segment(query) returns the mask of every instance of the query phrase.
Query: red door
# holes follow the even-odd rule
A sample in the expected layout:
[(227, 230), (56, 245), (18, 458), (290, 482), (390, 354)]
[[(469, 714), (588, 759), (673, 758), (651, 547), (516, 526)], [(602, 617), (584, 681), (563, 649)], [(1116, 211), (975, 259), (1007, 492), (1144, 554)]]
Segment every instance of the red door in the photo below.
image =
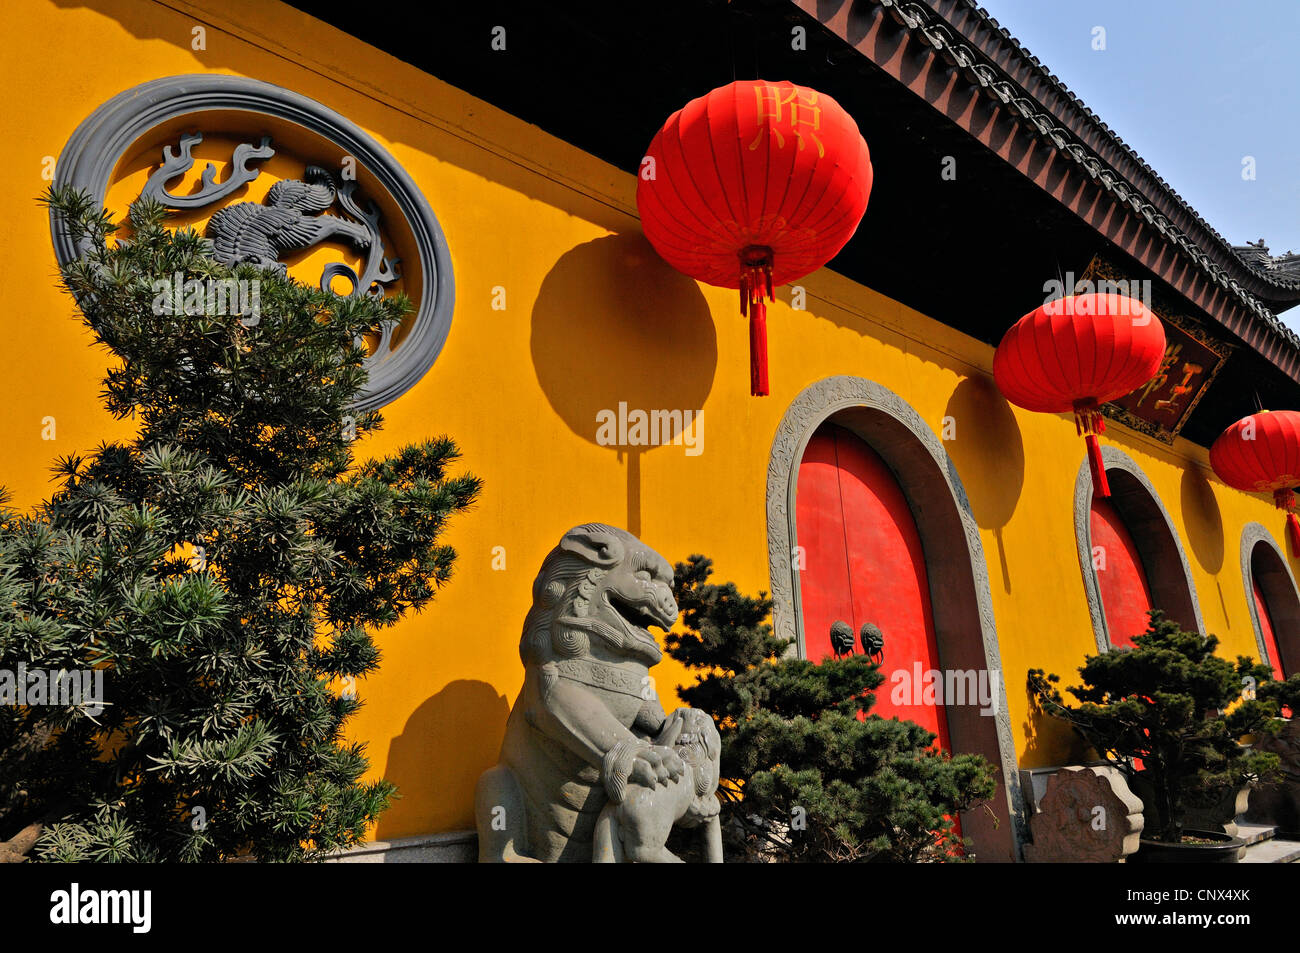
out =
[(1135, 543), (1118, 511), (1109, 500), (1094, 497), (1090, 517), (1093, 551), (1093, 563), (1111, 644), (1116, 647), (1132, 647), (1134, 637), (1147, 631), (1149, 624), (1147, 613), (1153, 606), (1148, 579)]
[(1269, 654), (1269, 661), (1272, 666), (1275, 679), (1282, 680), (1286, 678), (1282, 668), (1280, 655), (1272, 620), (1264, 595), (1252, 570), (1252, 589), (1261, 633), (1267, 650)]
[[(872, 714), (915, 721), (936, 734), (943, 749), (951, 750), (942, 700), (943, 678), (941, 673), (924, 556), (917, 527), (902, 490), (885, 462), (866, 443), (842, 427), (825, 425), (812, 436), (800, 465), (796, 506), (797, 539), (806, 560), (800, 578), (806, 657), (816, 662), (832, 655), (830, 628), (837, 619), (846, 622), (857, 637), (863, 623), (877, 624), (886, 638), (881, 671), (886, 680), (877, 690)], [(936, 672), (939, 688), (929, 704), (924, 688), (927, 672)]]

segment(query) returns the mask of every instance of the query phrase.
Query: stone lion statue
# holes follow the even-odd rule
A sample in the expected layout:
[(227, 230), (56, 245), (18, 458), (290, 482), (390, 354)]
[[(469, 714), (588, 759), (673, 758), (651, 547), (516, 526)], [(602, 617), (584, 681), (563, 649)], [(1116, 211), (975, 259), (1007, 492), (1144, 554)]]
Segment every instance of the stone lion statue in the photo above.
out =
[(677, 861), (663, 845), (673, 825), (702, 828), (706, 859), (722, 861), (717, 798), (719, 739), (710, 716), (684, 707), (666, 715), (648, 671), (663, 655), (649, 627), (672, 628), (679, 611), (672, 593), (673, 570), (666, 560), (626, 531), (599, 523), (572, 528), (545, 558), (533, 587), (533, 604), (525, 619), (520, 649), (526, 679), (508, 721), (498, 764), (482, 774), (475, 793), (480, 862), (631, 861)]

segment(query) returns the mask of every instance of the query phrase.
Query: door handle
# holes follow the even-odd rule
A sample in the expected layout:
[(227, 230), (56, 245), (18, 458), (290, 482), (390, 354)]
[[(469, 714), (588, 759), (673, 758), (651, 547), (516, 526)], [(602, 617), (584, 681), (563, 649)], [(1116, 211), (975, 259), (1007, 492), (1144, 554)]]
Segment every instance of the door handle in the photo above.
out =
[(852, 655), (854, 648), (854, 636), (853, 631), (849, 624), (842, 620), (835, 620), (830, 627), (830, 639), (833, 652), (836, 658), (845, 655)]
[(859, 636), (863, 650), (877, 665), (883, 660), (885, 639), (883, 633), (879, 627), (869, 622), (861, 626)]

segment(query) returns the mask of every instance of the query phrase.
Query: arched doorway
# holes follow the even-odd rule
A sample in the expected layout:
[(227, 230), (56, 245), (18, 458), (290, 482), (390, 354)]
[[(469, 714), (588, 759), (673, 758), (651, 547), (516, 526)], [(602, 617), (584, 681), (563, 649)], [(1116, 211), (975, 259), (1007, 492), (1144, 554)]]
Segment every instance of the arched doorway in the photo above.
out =
[(1300, 671), (1300, 593), (1281, 550), (1262, 524), (1253, 523), (1244, 528), (1242, 542), (1242, 562), (1243, 576), (1261, 659), (1272, 667), (1275, 679), (1283, 679)]
[[(849, 495), (880, 512), (901, 513), (905, 502), (915, 538), (907, 531), (907, 521), (893, 520), (894, 544), (906, 548), (914, 585), (929, 597), (931, 619), (927, 631), (934, 631), (939, 672), (978, 674), (992, 690), (992, 705), (950, 704), (944, 712), (949, 751), (981, 754), (1001, 770), (991, 812), (979, 809), (961, 817), (962, 832), (973, 840), (978, 860), (1017, 861), (1025, 829), (1025, 816), (985, 559), (978, 527), (955, 466), (934, 431), (900, 396), (870, 380), (840, 375), (811, 383), (789, 406), (775, 434), (769, 463), (766, 505), (775, 634), (792, 641), (792, 655), (820, 658), (829, 644), (829, 624), (806, 619), (802, 578), (816, 555), (800, 535), (799, 502), (803, 476), (818, 480), (802, 465), (810, 447), (809, 463), (826, 460), (830, 446), (847, 447), (855, 462)], [(858, 607), (856, 581), (853, 597), (836, 605), (866, 614), (880, 611), (869, 601)], [(824, 441), (826, 423), (858, 441)], [(823, 474), (821, 494), (839, 492), (840, 475), (834, 484)], [(851, 535), (839, 566), (850, 566)], [(893, 661), (886, 631), (886, 666)], [(835, 578), (835, 559), (828, 559), (830, 578)], [(881, 467), (891, 476), (892, 484), (882, 480)], [(806, 525), (803, 532), (831, 532)], [(920, 558), (911, 560), (919, 542)], [(915, 575), (918, 563), (925, 576)]]
[(926, 563), (920, 535), (903, 491), (888, 465), (866, 442), (844, 427), (829, 422), (821, 425), (810, 439), (799, 467), (796, 510), (798, 538), (805, 554), (805, 569), (799, 574), (806, 657), (816, 661), (832, 656), (831, 626), (844, 621), (856, 639), (865, 623), (876, 624), (886, 639), (881, 671), (888, 679), (877, 692), (872, 714), (914, 721), (936, 734), (941, 748), (952, 750), (943, 704), (925, 704), (919, 681), (924, 673), (939, 670), (939, 657)]
[(1282, 681), (1287, 677), (1283, 668), (1272, 617), (1267, 600), (1263, 593), (1257, 576), (1252, 579), (1252, 593), (1260, 639), (1264, 644), (1266, 664), (1271, 665), (1275, 679)]
[(1205, 633), (1187, 558), (1169, 515), (1144, 473), (1128, 455), (1111, 445), (1101, 448), (1111, 493), (1110, 499), (1095, 498), (1087, 460), (1082, 463), (1076, 481), (1074, 513), (1078, 554), (1097, 644), (1100, 651), (1132, 645), (1132, 639), (1148, 629), (1147, 611), (1157, 607), (1186, 630)]
[(1110, 640), (1115, 647), (1133, 646), (1133, 637), (1148, 629), (1148, 613), (1154, 606), (1146, 573), (1138, 548), (1117, 507), (1107, 499), (1093, 498), (1090, 516), (1093, 562)]

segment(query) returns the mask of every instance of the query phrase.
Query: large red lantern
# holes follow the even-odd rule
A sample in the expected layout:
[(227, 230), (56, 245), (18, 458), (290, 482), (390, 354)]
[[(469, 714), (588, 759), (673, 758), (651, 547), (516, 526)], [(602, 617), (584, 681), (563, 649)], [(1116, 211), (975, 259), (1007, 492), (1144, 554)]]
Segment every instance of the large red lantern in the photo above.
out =
[(693, 100), (671, 116), (650, 143), (638, 178), (637, 203), (646, 237), (668, 263), (693, 278), (719, 287), (739, 288), (741, 312), (750, 318), (751, 394), (768, 394), (765, 300), (773, 300), (773, 287), (802, 278), (830, 260), (851, 238), (866, 209), (873, 175), (867, 146), (852, 118), (830, 97), (791, 82), (738, 81)]
[(1244, 418), (1229, 426), (1215, 441), (1210, 450), (1211, 466), (1220, 479), (1235, 489), (1251, 492), (1272, 492), (1275, 505), (1287, 512), (1288, 533), (1294, 554), (1300, 555), (1300, 521), (1296, 516), (1293, 488), (1300, 484), (1300, 413), (1292, 411), (1264, 411)]
[(1091, 293), (1052, 300), (1024, 316), (1006, 332), (995, 353), (993, 367), (996, 384), (1007, 400), (1030, 411), (1051, 413), (1074, 412), (1077, 431), (1085, 435), (1095, 494), (1107, 498), (1110, 494), (1097, 436), (1106, 429), (1099, 406), (1129, 393), (1156, 375), (1164, 355), (1167, 340), (1160, 320), (1138, 300), (1112, 293)]

